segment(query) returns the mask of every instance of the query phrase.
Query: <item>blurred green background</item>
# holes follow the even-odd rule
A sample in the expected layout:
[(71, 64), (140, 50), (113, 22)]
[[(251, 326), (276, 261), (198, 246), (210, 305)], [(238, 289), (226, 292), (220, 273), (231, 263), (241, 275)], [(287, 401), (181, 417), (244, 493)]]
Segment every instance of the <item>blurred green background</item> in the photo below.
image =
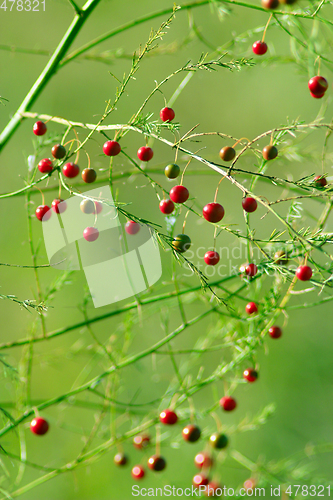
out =
[[(236, 412), (221, 416), (222, 421), (229, 429), (246, 418), (250, 420), (268, 404), (276, 402), (277, 410), (274, 417), (256, 431), (233, 434), (231, 445), (253, 461), (278, 461), (317, 444), (333, 442), (332, 417), (333, 408), (332, 345), (331, 337), (332, 305), (328, 303), (317, 308), (292, 310), (282, 339), (269, 342), (266, 355), (263, 349), (259, 354), (260, 378), (254, 386), (241, 385), (234, 394), (240, 404)], [(251, 137), (300, 117), (306, 122), (314, 120), (322, 106), (330, 118), (332, 110), (332, 84), (324, 101), (310, 98), (306, 80), (315, 73), (312, 55), (305, 64), (304, 72), (292, 63), (288, 35), (273, 27), (266, 35), (270, 56), (283, 55), (283, 60), (267, 66), (264, 60), (255, 59), (256, 66), (233, 72), (226, 70), (196, 73), (173, 106), (183, 134), (199, 122), (199, 131), (220, 131), (236, 137)], [(267, 23), (268, 13), (222, 4), (229, 11), (220, 19), (213, 3), (187, 12), (179, 12), (159, 47), (160, 52), (145, 59), (107, 123), (126, 123), (156, 84), (190, 59), (195, 62), (209, 48), (197, 37), (189, 38), (189, 24), (194, 24), (209, 45), (222, 47), (236, 36)], [(117, 83), (109, 72), (121, 79), (131, 66), (130, 55), (146, 42), (151, 28), (157, 29), (167, 15), (133, 28), (94, 48), (95, 55), (108, 51), (118, 55), (107, 64), (82, 57), (59, 70), (30, 111), (91, 123), (96, 122), (104, 111), (106, 100), (113, 99)], [(72, 20), (73, 10), (66, 0), (46, 0), (46, 12), (0, 11), (0, 60), (1, 74), (0, 95), (10, 101), (0, 108), (1, 130), (15, 111), (47, 62), (47, 56), (20, 52), (19, 48), (52, 53)], [(94, 343), (83, 328), (35, 346), (32, 376), (32, 399), (38, 401), (55, 397), (88, 380), (100, 372), (99, 358), (85, 348)], [(120, 470), (114, 467), (112, 450), (95, 462), (68, 474), (63, 474), (20, 496), (23, 500), (38, 499), (57, 500), (93, 500), (130, 499), (132, 482), (129, 467)], [(43, 413), (50, 422), (51, 430), (43, 439), (30, 434), (28, 423), (21, 425), (26, 438), (27, 460), (49, 467), (57, 467), (73, 460), (80, 451), (94, 422), (96, 411), (79, 407), (74, 399), (48, 409)], [(102, 0), (76, 39), (73, 49), (125, 23), (161, 9), (172, 7), (172, 2), (147, 0), (118, 2)], [(31, 264), (28, 240), (25, 197), (0, 198), (0, 212), (2, 216), (1, 263)], [(119, 399), (128, 402), (139, 389), (138, 402), (152, 401), (165, 392), (173, 373), (170, 361), (157, 359), (150, 363), (146, 360), (140, 365), (123, 371)], [(295, 141), (290, 135), (290, 146), (272, 166), (270, 174), (297, 178), (314, 173), (322, 173), (321, 152), (325, 132), (317, 131), (301, 142), (301, 134)], [(1, 194), (23, 187), (27, 169), (27, 157), (33, 153), (32, 120), (26, 120), (2, 152), (0, 159), (2, 171)], [(202, 449), (203, 443), (179, 447), (176, 441), (173, 448), (161, 447), (169, 466), (160, 478), (150, 474), (141, 485), (146, 487), (167, 484), (186, 488), (194, 475), (193, 455)], [(83, 300), (84, 274), (76, 272), (56, 298), (46, 315), (47, 330), (52, 331), (84, 320), (77, 306)], [(130, 211), (166, 227), (153, 191), (141, 177), (135, 176), (117, 183), (120, 201), (131, 202)], [(2, 322), (1, 342), (25, 338), (35, 317), (8, 300), (0, 302)], [(33, 271), (1, 266), (1, 294), (14, 294), (22, 299), (36, 298), (36, 289)], [(143, 312), (143, 323), (137, 322), (137, 312), (126, 318), (126, 324), (133, 322), (134, 341), (129, 352), (138, 352), (163, 336), (157, 307), (155, 314)], [(225, 223), (244, 229), (244, 221), (239, 210), (241, 193), (223, 181), (217, 198), (226, 209)], [(188, 176), (186, 186), (202, 205), (212, 200), (219, 175), (210, 173), (206, 176)], [(213, 245), (213, 230), (190, 214), (185, 228), (196, 247)], [(217, 467), (222, 483), (236, 488), (251, 474), (233, 461)], [(118, 318), (97, 323), (93, 329), (102, 342), (114, 334), (116, 342), (122, 342), (126, 332)], [(151, 166), (162, 169), (155, 179), (170, 188), (163, 174), (163, 167), (174, 159), (174, 153), (164, 145), (155, 143)], [(311, 457), (303, 463), (321, 477), (332, 480), (332, 455), (326, 454)], [(186, 346), (214, 326), (216, 318), (212, 316), (189, 330), (174, 343), (175, 348)], [(213, 161), (218, 161), (218, 149), (227, 144), (223, 139), (212, 138), (191, 144), (192, 150), (207, 148), (200, 154)], [(108, 161), (100, 155), (103, 138), (96, 136), (87, 147), (95, 169), (107, 169)], [(277, 225), (271, 214), (261, 221), (264, 210), (259, 208), (252, 220), (257, 232), (267, 237)], [(261, 31), (232, 47), (233, 57), (252, 57), (251, 44), (261, 37)], [(0, 389), (1, 403), (16, 400), (15, 384), (4, 374)], [(284, 189), (258, 182), (256, 192), (270, 199), (287, 195)], [(129, 133), (121, 144), (131, 156), (144, 142), (144, 137)], [(32, 220), (34, 242), (40, 241), (39, 264), (47, 264), (40, 222)], [(145, 108), (157, 118), (164, 103), (162, 95), (157, 93)], [(46, 269), (39, 272), (43, 289), (59, 276), (58, 270)], [(0, 443), (4, 448), (18, 453), (17, 435), (9, 432)], [(170, 254), (163, 255), (164, 273), (159, 285), (161, 291), (170, 289), (162, 280), (170, 280)], [(22, 353), (21, 348), (4, 351), (6, 361), (17, 367)], [(40, 477), (41, 471), (26, 467), (20, 486)], [(211, 404), (212, 393), (208, 390), (195, 397), (196, 408)], [(170, 81), (163, 89), (165, 97), (169, 99), (184, 75)], [(318, 300), (317, 293), (292, 297), (291, 305)], [(133, 465), (143, 458), (128, 442), (124, 447)], [(115, 173), (131, 168), (125, 157), (115, 158)], [(2, 457), (11, 477), (18, 473), (18, 462)], [(298, 161), (291, 144), (298, 144), (306, 151), (309, 159)], [(186, 309), (189, 319), (205, 306), (188, 303)], [(229, 235), (224, 235), (220, 246), (236, 246), (240, 243)], [(90, 315), (102, 314), (118, 307), (113, 305), (96, 310), (89, 304)], [(108, 425), (102, 425), (97, 444), (108, 438)], [(241, 166), (252, 168), (255, 157), (247, 153)], [(203, 361), (209, 374), (209, 363), (219, 363), (219, 356), (214, 354)], [(316, 203), (310, 202), (305, 208), (316, 217), (320, 212)], [(323, 171), (331, 175), (332, 156), (329, 152)], [(32, 212), (41, 202), (41, 194), (32, 195)], [(61, 134), (64, 128), (51, 123), (48, 130)], [(178, 326), (180, 319), (175, 311), (169, 328)], [(323, 65), (322, 72), (330, 83), (333, 74)], [(247, 259), (244, 253), (231, 264), (237, 266)], [(308, 213), (304, 213), (304, 225), (314, 225)], [(46, 203), (50, 203), (57, 194), (47, 192)], [(203, 170), (203, 166), (193, 161), (189, 168)], [(180, 156), (179, 163), (183, 170), (187, 158)], [(4, 472), (1, 487), (9, 488)], [(177, 223), (177, 232), (181, 232), (182, 218)], [(174, 436), (181, 431), (179, 427), (170, 434)], [(187, 282), (198, 284), (194, 277)], [(333, 230), (328, 220), (327, 230)]]

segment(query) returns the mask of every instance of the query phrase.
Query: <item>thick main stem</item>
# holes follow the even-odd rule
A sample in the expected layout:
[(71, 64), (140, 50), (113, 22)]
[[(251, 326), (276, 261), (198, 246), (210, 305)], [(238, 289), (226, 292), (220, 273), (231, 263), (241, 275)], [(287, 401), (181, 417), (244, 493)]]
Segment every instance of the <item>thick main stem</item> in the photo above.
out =
[(56, 72), (60, 63), (82, 27), (84, 23), (94, 9), (101, 0), (88, 0), (79, 13), (75, 17), (49, 61), (31, 89), (26, 96), (18, 109), (3, 131), (0, 136), (0, 151), (2, 150), (21, 123), (23, 119), (22, 114), (30, 109), (48, 82)]

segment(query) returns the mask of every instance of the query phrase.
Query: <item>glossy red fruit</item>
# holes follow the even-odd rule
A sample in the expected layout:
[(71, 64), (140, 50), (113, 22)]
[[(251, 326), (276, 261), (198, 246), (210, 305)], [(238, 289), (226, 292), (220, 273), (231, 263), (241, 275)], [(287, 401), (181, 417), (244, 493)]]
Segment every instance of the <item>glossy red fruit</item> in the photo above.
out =
[(209, 478), (203, 474), (198, 474), (193, 477), (193, 482), (192, 480), (193, 486), (198, 487), (207, 485), (209, 482)]
[(49, 426), (48, 422), (44, 419), (40, 417), (36, 417), (31, 421), (30, 425), (30, 429), (34, 434), (38, 435), (42, 435), (46, 434), (49, 428)]
[(51, 215), (50, 207), (46, 205), (42, 205), (38, 206), (35, 212), (35, 214), (38, 220), (42, 221), (43, 220), (45, 221), (49, 219)]
[(161, 202), (159, 204), (160, 211), (164, 214), (167, 215), (171, 214), (174, 210), (175, 206), (173, 202), (169, 199), (164, 199), (166, 200), (161, 200)]
[(204, 217), (208, 222), (215, 223), (219, 222), (224, 216), (225, 212), (223, 206), (217, 203), (209, 203), (203, 207), (203, 215)]
[(133, 438), (133, 444), (135, 448), (139, 449), (143, 449), (147, 447), (149, 445), (150, 441), (150, 436), (146, 434), (142, 434), (144, 435), (138, 435)]
[(247, 213), (251, 213), (257, 210), (257, 202), (254, 198), (250, 197), (244, 197), (242, 201), (242, 206), (245, 212), (246, 211)]
[(189, 197), (189, 192), (187, 188), (181, 185), (177, 185), (179, 186), (174, 186), (170, 191), (169, 195), (171, 200), (175, 203), (181, 204), (187, 201)]
[(312, 270), (309, 266), (305, 265), (302, 265), (297, 268), (296, 273), (297, 278), (302, 281), (307, 281), (311, 279), (312, 275)]
[(275, 9), (279, 6), (279, 0), (261, 0), (261, 3), (264, 8), (272, 10)]
[(261, 41), (256, 41), (252, 46), (252, 50), (254, 54), (259, 55), (264, 55), (267, 51), (268, 48), (266, 43)]
[(249, 277), (254, 277), (257, 273), (258, 269), (256, 265), (253, 263), (246, 265), (245, 270), (245, 274)]
[(257, 380), (258, 376), (258, 372), (254, 369), (250, 368), (251, 369), (246, 369), (243, 373), (243, 377), (249, 382), (254, 382)]
[(236, 408), (237, 404), (235, 399), (231, 397), (227, 396), (224, 396), (226, 397), (221, 398), (219, 403), (222, 408), (226, 411), (232, 411)]
[(195, 465), (200, 469), (204, 468), (208, 468), (212, 466), (213, 462), (213, 459), (208, 454), (204, 452), (200, 452), (195, 456), (194, 461)]
[[(59, 199), (53, 199), (51, 206), (54, 212), (58, 214), (62, 213), (66, 210), (67, 206), (66, 202), (62, 199), (57, 198)], [(58, 204), (62, 203), (61, 204), (61, 205)]]
[(249, 315), (254, 314), (258, 312), (258, 308), (257, 304), (253, 302), (249, 302), (246, 306), (245, 310)]
[(119, 143), (116, 141), (111, 140), (106, 142), (105, 142), (103, 146), (103, 151), (105, 155), (110, 156), (114, 156), (118, 155), (121, 151), (121, 147)]
[(182, 435), (184, 440), (192, 443), (197, 441), (199, 440), (201, 435), (201, 431), (199, 427), (195, 425), (191, 424), (188, 424), (182, 431)]
[(65, 157), (66, 155), (66, 150), (64, 146), (60, 144), (57, 144), (53, 146), (51, 152), (53, 157), (57, 159), (61, 159)]
[(47, 158), (43, 159), (38, 163), (38, 168), (41, 173), (47, 173), (53, 170), (53, 164), (51, 160)]
[(317, 94), (313, 94), (315, 93), (310, 92), (310, 95), (314, 98), (318, 98), (316, 99), (321, 98), (325, 95), (325, 93)]
[(206, 264), (211, 265), (215, 265), (219, 262), (220, 258), (219, 254), (215, 251), (207, 251), (204, 256), (204, 260)]
[(97, 228), (91, 227), (86, 227), (83, 232), (83, 236), (86, 241), (91, 242), (96, 241), (99, 235), (99, 232)]
[(327, 185), (327, 181), (325, 177), (321, 176), (317, 176), (314, 178), (314, 182), (317, 188), (318, 187), (325, 187)]
[(320, 76), (315, 76), (310, 79), (308, 83), (308, 87), (311, 93), (314, 97), (322, 97), (328, 88), (328, 83), (326, 79), (324, 77)]
[(130, 235), (134, 235), (138, 233), (140, 230), (140, 224), (134, 221), (130, 220), (125, 225), (125, 229), (126, 233)]
[(225, 146), (227, 147), (223, 147), (219, 152), (219, 155), (222, 160), (227, 161), (231, 161), (235, 158), (236, 154), (236, 152), (234, 148), (229, 146)]
[(166, 466), (166, 462), (164, 458), (160, 456), (154, 455), (148, 459), (148, 460), (147, 464), (150, 469), (156, 471), (160, 471), (164, 470)]
[(45, 123), (41, 121), (38, 121), (34, 124), (33, 129), (33, 133), (37, 136), (41, 136), (45, 134), (47, 130), (47, 127)]
[(262, 153), (265, 160), (267, 161), (275, 159), (278, 155), (278, 151), (276, 147), (272, 145), (268, 145), (263, 148)]
[(144, 468), (140, 465), (137, 465), (132, 468), (131, 474), (134, 480), (135, 479), (141, 479), (145, 476), (145, 472)]
[(152, 159), (153, 155), (153, 150), (149, 147), (142, 147), (138, 149), (137, 154), (139, 160), (147, 162)]
[(79, 166), (72, 162), (68, 162), (70, 163), (66, 163), (63, 167), (63, 175), (68, 178), (73, 178), (77, 176), (79, 174), (80, 170)]
[(271, 327), (270, 327), (268, 332), (271, 337), (275, 339), (280, 338), (282, 335), (282, 329), (278, 326), (273, 326)]
[(95, 181), (97, 176), (97, 174), (95, 170), (91, 168), (87, 168), (82, 171), (82, 178), (85, 183), (91, 183)]
[(213, 481), (209, 482), (206, 489), (205, 490), (205, 495), (209, 497), (212, 496), (214, 496), (221, 497), (223, 493), (223, 489), (217, 481)]
[(161, 412), (159, 417), (161, 422), (162, 423), (168, 425), (173, 425), (177, 423), (178, 419), (178, 418), (177, 414), (173, 411), (169, 409), (166, 409)]
[(128, 463), (128, 459), (126, 455), (122, 453), (117, 453), (114, 457), (114, 463), (118, 466), (123, 466), (127, 464)]
[(173, 109), (169, 107), (164, 107), (160, 112), (160, 117), (163, 122), (169, 122), (173, 120), (175, 116), (175, 113)]

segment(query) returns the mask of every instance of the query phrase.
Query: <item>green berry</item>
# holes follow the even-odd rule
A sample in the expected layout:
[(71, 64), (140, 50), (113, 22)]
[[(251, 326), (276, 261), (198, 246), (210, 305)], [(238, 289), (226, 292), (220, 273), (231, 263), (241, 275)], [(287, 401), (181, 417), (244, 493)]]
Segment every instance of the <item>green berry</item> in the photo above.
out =
[(210, 436), (210, 442), (211, 446), (217, 449), (221, 449), (225, 448), (228, 444), (228, 437), (224, 434), (215, 433)]
[(186, 252), (190, 247), (191, 245), (191, 240), (188, 235), (183, 234), (179, 234), (174, 237), (172, 244), (172, 247), (179, 252), (182, 253)]
[(176, 164), (170, 164), (166, 166), (164, 171), (167, 178), (172, 179), (174, 179), (178, 177), (180, 173), (180, 167)]

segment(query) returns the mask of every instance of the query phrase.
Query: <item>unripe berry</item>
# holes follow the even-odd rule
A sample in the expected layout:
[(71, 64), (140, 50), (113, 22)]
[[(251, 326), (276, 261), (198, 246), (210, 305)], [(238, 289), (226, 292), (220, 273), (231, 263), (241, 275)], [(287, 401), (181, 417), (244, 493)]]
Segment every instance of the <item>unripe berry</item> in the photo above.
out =
[(262, 151), (263, 156), (266, 161), (272, 160), (276, 158), (278, 154), (278, 151), (276, 147), (272, 145), (268, 145), (264, 147)]
[(231, 161), (235, 158), (236, 154), (236, 152), (234, 148), (229, 146), (226, 146), (221, 149), (219, 153), (220, 158), (224, 161), (228, 161), (227, 162)]

